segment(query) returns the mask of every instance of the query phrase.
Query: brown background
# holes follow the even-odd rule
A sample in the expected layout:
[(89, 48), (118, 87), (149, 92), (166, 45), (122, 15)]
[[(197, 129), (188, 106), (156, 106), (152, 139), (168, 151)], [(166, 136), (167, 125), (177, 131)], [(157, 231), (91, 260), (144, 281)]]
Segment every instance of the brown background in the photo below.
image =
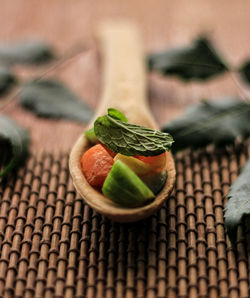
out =
[[(166, 48), (179, 46), (187, 44), (201, 33), (208, 33), (225, 58), (233, 67), (239, 65), (246, 57), (250, 56), (250, 5), (248, 1), (201, 1), (197, 0), (187, 1), (168, 1), (164, 0), (156, 1), (136, 1), (132, 0), (124, 1), (111, 0), (107, 1), (79, 1), (45, 0), (41, 1), (29, 0), (6, 1), (2, 0), (0, 4), (0, 41), (13, 41), (26, 38), (38, 37), (50, 43), (60, 56), (66, 56), (73, 52), (77, 52), (78, 47), (85, 47), (85, 51), (63, 64), (54, 71), (50, 72), (48, 76), (57, 77), (63, 80), (95, 109), (97, 105), (101, 90), (101, 66), (98, 59), (98, 46), (95, 41), (95, 31), (99, 21), (108, 18), (127, 18), (137, 23), (142, 31), (145, 48), (145, 53)], [(240, 95), (239, 90), (233, 81), (231, 75), (225, 74), (206, 83), (191, 83), (187, 84), (172, 78), (162, 78), (156, 75), (151, 75), (149, 79), (149, 98), (152, 110), (157, 120), (161, 124), (181, 113), (184, 106), (201, 99), (227, 95)], [(21, 124), (29, 128), (32, 134), (33, 147), (50, 151), (56, 148), (63, 151), (69, 149), (77, 137), (82, 131), (85, 126), (67, 121), (44, 120), (37, 118), (30, 113), (22, 110), (15, 101), (3, 108), (7, 100), (1, 102), (1, 111), (13, 117)], [(31, 76), (43, 74), (50, 66), (37, 68), (19, 66), (14, 69), (23, 79)], [(244, 93), (249, 93), (243, 83)]]

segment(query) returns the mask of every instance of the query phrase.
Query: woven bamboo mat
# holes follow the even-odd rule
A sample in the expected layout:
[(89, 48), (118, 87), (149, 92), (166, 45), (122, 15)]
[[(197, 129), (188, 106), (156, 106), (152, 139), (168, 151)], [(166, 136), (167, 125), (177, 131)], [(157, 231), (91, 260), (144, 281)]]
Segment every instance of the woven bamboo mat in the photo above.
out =
[(176, 156), (177, 179), (175, 190), (159, 212), (145, 221), (130, 225), (114, 223), (91, 210), (75, 192), (68, 170), (68, 154), (49, 154), (41, 153), (31, 157), (25, 168), (20, 169), (16, 176), (0, 187), (0, 253), (0, 296), (13, 297), (168, 297), (249, 297), (249, 270), (250, 230), (246, 230), (242, 227), (236, 250), (232, 249), (225, 232), (223, 221), (223, 208), (230, 185), (237, 177), (239, 170), (250, 156), (249, 143), (222, 151), (203, 151)]

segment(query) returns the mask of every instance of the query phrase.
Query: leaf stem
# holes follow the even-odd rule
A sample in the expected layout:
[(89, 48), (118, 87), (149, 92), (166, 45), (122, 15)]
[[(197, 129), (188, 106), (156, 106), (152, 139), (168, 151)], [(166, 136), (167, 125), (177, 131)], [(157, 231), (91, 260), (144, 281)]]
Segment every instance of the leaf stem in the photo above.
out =
[(246, 103), (250, 103), (250, 98), (249, 98), (248, 94), (245, 93), (244, 90), (239, 82), (237, 74), (238, 74), (238, 71), (236, 70), (229, 69), (228, 72), (232, 80), (236, 86), (239, 92), (239, 94), (242, 100), (246, 102)]

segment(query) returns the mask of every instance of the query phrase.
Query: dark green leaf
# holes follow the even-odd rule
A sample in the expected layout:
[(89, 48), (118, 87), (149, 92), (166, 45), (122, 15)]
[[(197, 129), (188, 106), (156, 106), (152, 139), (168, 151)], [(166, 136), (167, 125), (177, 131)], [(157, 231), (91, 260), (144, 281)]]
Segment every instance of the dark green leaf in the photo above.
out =
[(114, 152), (123, 154), (128, 156), (137, 154), (145, 156), (154, 156), (160, 154), (164, 152), (170, 148), (173, 142), (173, 138), (167, 133), (163, 133), (159, 131), (151, 129), (137, 125), (126, 123), (116, 119), (110, 115), (98, 117), (94, 124), (94, 130), (96, 135), (98, 139)]
[(250, 84), (250, 61), (246, 61), (240, 69), (239, 71), (244, 80), (249, 84)]
[(148, 57), (148, 62), (150, 70), (155, 70), (160, 72), (164, 75), (174, 75), (179, 77), (185, 80), (203, 80), (207, 79), (224, 72), (227, 68), (226, 64), (222, 60), (218, 55), (209, 40), (205, 38), (201, 38), (194, 41), (193, 44), (188, 47), (167, 50), (163, 52), (152, 54)]
[(3, 63), (15, 63), (36, 64), (45, 63), (51, 60), (54, 55), (51, 48), (45, 43), (41, 41), (27, 40), (28, 41), (23, 41), (11, 44), (0, 44), (0, 61)]
[(13, 86), (16, 81), (16, 79), (14, 75), (13, 75), (11, 71), (4, 67), (0, 66), (0, 95), (1, 95), (9, 91), (9, 89)]
[[(109, 115), (114, 118), (118, 120), (120, 120), (124, 122), (128, 122), (128, 121), (125, 115), (121, 112), (113, 108), (109, 108), (108, 111), (108, 115)], [(98, 143), (98, 140), (95, 134), (94, 127), (91, 128), (84, 132), (85, 137), (92, 143), (94, 144)]]
[(1, 151), (0, 158), (0, 178), (4, 177), (6, 174), (15, 168), (23, 162), (24, 162), (28, 154), (29, 137), (28, 132), (19, 126), (13, 121), (9, 118), (3, 115), (0, 115), (0, 153)]
[(118, 120), (120, 120), (124, 122), (128, 122), (127, 118), (126, 117), (123, 113), (118, 110), (113, 108), (109, 108), (108, 111), (108, 115)]
[(246, 164), (238, 178), (232, 185), (229, 192), (228, 196), (229, 200), (226, 205), (225, 210), (225, 225), (232, 244), (235, 244), (237, 237), (237, 228), (241, 221), (243, 216), (250, 213), (250, 160), (248, 160), (247, 164)]
[(225, 100), (211, 101), (204, 101), (196, 105), (194, 105), (187, 110), (183, 116), (166, 124), (162, 130), (170, 133), (174, 137), (175, 141), (174, 149), (178, 151), (189, 147), (193, 148), (202, 147), (207, 145), (213, 143), (219, 146), (235, 142), (236, 137), (241, 136), (244, 138), (250, 135), (250, 105), (244, 102), (234, 99), (223, 99)]
[(70, 90), (66, 86), (59, 82), (52, 80), (35, 80), (26, 83), (22, 88), (19, 99), (22, 106), (28, 109), (33, 112), (37, 115), (42, 117), (57, 118), (64, 118), (75, 121), (80, 122), (88, 122), (92, 118), (93, 114), (92, 110), (79, 98)]

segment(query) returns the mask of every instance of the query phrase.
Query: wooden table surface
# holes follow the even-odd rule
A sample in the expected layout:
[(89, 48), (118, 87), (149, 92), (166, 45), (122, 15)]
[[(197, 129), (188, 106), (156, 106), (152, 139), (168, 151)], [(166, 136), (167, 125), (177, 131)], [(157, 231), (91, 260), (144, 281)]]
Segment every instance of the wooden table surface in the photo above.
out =
[[(132, 20), (139, 25), (142, 33), (146, 52), (156, 51), (168, 47), (170, 48), (187, 44), (203, 32), (209, 35), (225, 58), (232, 66), (236, 66), (243, 62), (250, 54), (250, 17), (250, 1), (201, 1), (197, 0), (185, 1), (148, 0), (144, 1), (135, 0), (121, 1), (114, 0), (104, 1), (79, 1), (45, 0), (41, 1), (29, 0), (20, 0), (14, 1), (2, 0), (0, 4), (0, 41), (11, 41), (35, 37), (44, 40), (53, 46), (56, 52), (62, 56), (67, 55), (82, 46), (85, 50), (48, 74), (49, 77), (56, 77), (64, 81), (95, 109), (98, 104), (101, 90), (101, 65), (98, 53), (98, 45), (95, 39), (95, 32), (99, 22), (104, 19), (111, 18), (124, 18)], [(205, 83), (184, 83), (173, 78), (163, 78), (154, 74), (149, 76), (149, 99), (152, 110), (159, 124), (163, 123), (179, 115), (184, 107), (203, 98), (210, 98), (233, 95), (240, 96), (239, 90), (229, 74), (220, 76)], [(32, 135), (32, 145), (34, 150), (41, 149), (49, 152), (57, 149), (64, 151), (69, 150), (76, 138), (84, 130), (84, 125), (62, 120), (58, 121), (38, 118), (29, 112), (22, 110), (16, 100), (5, 106), (8, 98), (1, 101), (1, 112), (8, 114), (30, 130)], [(40, 75), (47, 70), (48, 66), (37, 68), (19, 66), (14, 69), (22, 79), (36, 75)], [(240, 85), (245, 93), (250, 93), (246, 86)]]

